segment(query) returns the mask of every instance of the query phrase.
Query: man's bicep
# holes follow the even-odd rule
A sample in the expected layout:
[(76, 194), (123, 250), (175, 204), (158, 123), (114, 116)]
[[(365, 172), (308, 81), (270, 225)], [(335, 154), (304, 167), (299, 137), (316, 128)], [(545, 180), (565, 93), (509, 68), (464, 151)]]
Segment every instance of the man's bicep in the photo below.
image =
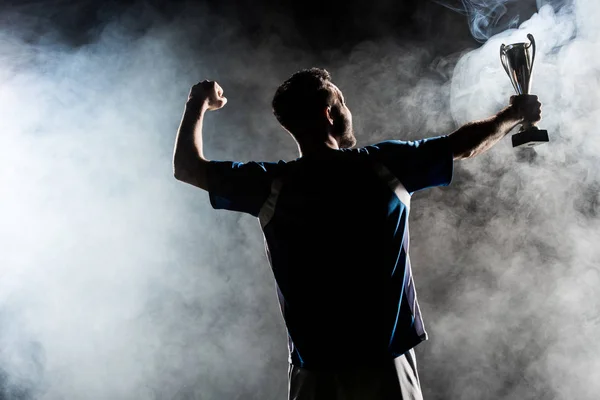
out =
[(272, 180), (272, 174), (268, 169), (265, 163), (250, 162), (246, 163), (227, 161), (211, 161), (208, 166), (207, 173), (207, 183), (211, 205), (216, 209), (222, 209), (247, 213), (254, 216), (258, 216), (259, 211), (270, 192), (270, 188)]
[(378, 149), (378, 156), (383, 164), (398, 178), (410, 193), (431, 187), (448, 185), (452, 181), (453, 169), (453, 155), (446, 136), (442, 136), (415, 141), (387, 141), (374, 146)]
[(176, 166), (174, 169), (174, 175), (176, 179), (180, 181), (208, 191), (207, 172), (209, 161), (202, 159), (197, 159), (192, 164), (185, 167)]

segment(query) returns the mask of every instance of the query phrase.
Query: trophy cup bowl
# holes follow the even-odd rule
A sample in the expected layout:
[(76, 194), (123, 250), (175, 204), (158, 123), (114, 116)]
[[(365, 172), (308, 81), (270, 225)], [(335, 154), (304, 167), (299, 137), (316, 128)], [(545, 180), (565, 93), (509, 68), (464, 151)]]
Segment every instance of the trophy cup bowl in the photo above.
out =
[[(530, 94), (532, 78), (532, 73), (536, 51), (535, 41), (533, 35), (528, 34), (529, 43), (518, 43), (507, 45), (502, 44), (500, 50), (500, 56), (503, 67), (508, 75), (515, 90), (519, 95), (526, 94)], [(512, 136), (512, 141), (513, 147), (530, 147), (549, 142), (548, 132), (545, 130), (541, 130), (531, 123), (526, 122), (522, 126), (519, 132)]]

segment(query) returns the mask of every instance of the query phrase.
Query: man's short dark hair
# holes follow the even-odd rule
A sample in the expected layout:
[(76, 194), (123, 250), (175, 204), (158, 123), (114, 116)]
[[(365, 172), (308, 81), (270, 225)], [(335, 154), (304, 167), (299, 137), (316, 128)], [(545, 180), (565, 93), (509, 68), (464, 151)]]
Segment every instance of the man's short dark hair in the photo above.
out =
[(282, 126), (295, 135), (300, 131), (311, 126), (318, 117), (320, 112), (326, 107), (332, 103), (334, 94), (329, 85), (331, 82), (331, 75), (327, 70), (318, 68), (312, 68), (299, 71), (294, 74), (279, 87), (276, 92), (273, 99), (272, 104), (274, 114)]

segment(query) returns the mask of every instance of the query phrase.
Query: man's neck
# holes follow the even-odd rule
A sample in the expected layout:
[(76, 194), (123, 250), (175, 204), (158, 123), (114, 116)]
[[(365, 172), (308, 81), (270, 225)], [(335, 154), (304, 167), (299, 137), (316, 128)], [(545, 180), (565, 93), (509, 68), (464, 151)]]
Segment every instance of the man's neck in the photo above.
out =
[(300, 143), (299, 146), (300, 157), (331, 153), (331, 152), (335, 150), (339, 150), (339, 143), (329, 134), (324, 140), (320, 141)]

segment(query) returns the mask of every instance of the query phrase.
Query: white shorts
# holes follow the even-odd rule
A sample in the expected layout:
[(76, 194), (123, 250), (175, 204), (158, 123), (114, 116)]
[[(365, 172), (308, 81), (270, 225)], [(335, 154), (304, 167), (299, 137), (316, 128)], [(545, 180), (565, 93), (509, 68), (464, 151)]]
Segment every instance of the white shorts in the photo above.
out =
[(379, 367), (359, 368), (340, 372), (330, 371), (313, 371), (293, 365), (289, 369), (289, 400), (423, 400), (422, 396), (414, 351), (411, 349), (388, 365)]

